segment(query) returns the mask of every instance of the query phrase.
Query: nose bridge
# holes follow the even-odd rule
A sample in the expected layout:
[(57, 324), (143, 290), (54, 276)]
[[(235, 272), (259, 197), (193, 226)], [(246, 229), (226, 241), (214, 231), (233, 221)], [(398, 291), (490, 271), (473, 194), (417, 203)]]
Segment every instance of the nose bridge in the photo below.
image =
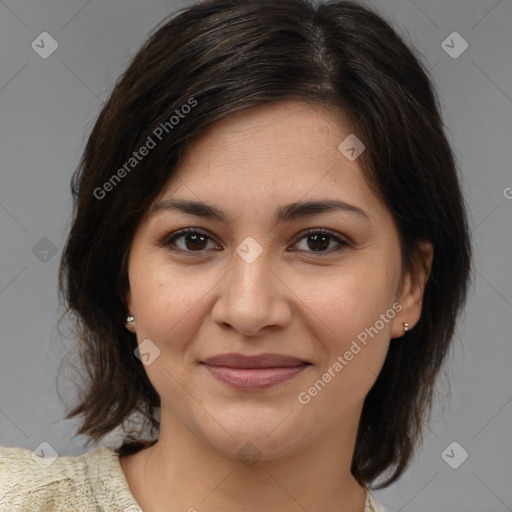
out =
[(263, 248), (253, 237), (248, 237), (236, 247), (236, 252), (233, 256), (233, 264), (231, 269), (223, 283), (223, 287), (213, 312), (215, 321), (224, 325), (228, 324), (245, 334), (254, 334), (263, 327), (273, 325), (284, 325), (289, 319), (289, 312), (285, 302), (285, 298), (279, 295), (282, 291), (277, 279), (271, 268), (271, 256), (269, 250)]
[(234, 299), (242, 303), (246, 302), (249, 307), (263, 308), (268, 301), (271, 300), (273, 281), (270, 276), (272, 275), (269, 267), (270, 263), (270, 252), (252, 237), (247, 237), (236, 247), (236, 254), (233, 259), (233, 267), (232, 278), (230, 284), (230, 293), (234, 295)]

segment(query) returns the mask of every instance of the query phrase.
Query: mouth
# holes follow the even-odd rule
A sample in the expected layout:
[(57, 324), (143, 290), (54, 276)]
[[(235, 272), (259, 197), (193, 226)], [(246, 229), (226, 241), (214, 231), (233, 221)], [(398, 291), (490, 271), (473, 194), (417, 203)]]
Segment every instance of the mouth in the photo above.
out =
[(264, 354), (253, 356), (248, 356), (240, 354), (221, 354), (200, 362), (214, 378), (234, 388), (248, 390), (256, 390), (265, 389), (290, 380), (310, 366), (309, 362), (295, 357), (277, 354)]

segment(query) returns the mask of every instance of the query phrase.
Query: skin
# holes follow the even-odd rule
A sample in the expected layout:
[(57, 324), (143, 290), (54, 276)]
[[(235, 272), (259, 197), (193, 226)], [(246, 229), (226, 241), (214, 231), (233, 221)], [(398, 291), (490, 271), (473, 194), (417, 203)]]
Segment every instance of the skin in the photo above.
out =
[[(327, 511), (364, 512), (366, 492), (349, 473), (363, 402), (383, 366), (391, 338), (403, 336), (403, 321), (412, 329), (419, 319), (424, 288), (432, 260), (431, 244), (420, 244), (420, 257), (408, 272), (402, 262), (397, 228), (388, 209), (369, 187), (356, 160), (351, 162), (337, 147), (351, 133), (349, 124), (322, 107), (300, 102), (284, 102), (235, 113), (218, 123), (195, 142), (153, 204), (172, 198), (189, 199), (215, 205), (229, 217), (226, 222), (177, 211), (160, 211), (144, 218), (135, 234), (129, 257), (129, 311), (136, 319), (127, 328), (136, 333), (139, 343), (148, 338), (161, 352), (144, 370), (161, 398), (161, 428), (158, 442), (152, 447), (120, 460), (132, 493), (145, 512), (174, 511)], [(298, 357), (312, 364), (290, 381), (259, 391), (238, 390), (214, 379), (199, 361), (228, 351), (246, 354), (277, 353)], [(355, 339), (398, 302), (402, 308), (306, 406), (297, 401), (299, 393), (306, 391), (348, 350)], [(274, 210), (294, 201), (340, 199), (363, 210), (365, 215), (336, 210), (275, 224)], [(210, 237), (198, 248), (186, 235), (175, 241), (180, 253), (159, 242), (167, 235), (187, 227), (199, 229)], [(333, 236), (327, 238), (328, 248), (319, 252), (304, 234), (305, 229), (327, 229), (347, 243), (341, 246)], [(248, 235), (257, 241), (263, 252), (250, 264), (235, 251)], [(237, 453), (250, 441), (262, 457), (252, 467), (240, 460)]]

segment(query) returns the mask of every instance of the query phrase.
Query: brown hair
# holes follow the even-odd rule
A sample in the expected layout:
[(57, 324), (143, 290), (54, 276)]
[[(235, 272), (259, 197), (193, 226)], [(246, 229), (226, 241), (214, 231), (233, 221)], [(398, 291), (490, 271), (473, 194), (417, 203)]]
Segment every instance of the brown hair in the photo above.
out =
[[(420, 60), (382, 17), (355, 2), (329, 1), (316, 5), (306, 0), (209, 0), (186, 9), (156, 28), (114, 87), (93, 128), (71, 185), (74, 202), (72, 226), (62, 257), (59, 277), (60, 291), (77, 330), (78, 348), (86, 381), (78, 403), (65, 418), (81, 417), (79, 432), (96, 441), (138, 414), (150, 435), (158, 433), (159, 398), (134, 352), (137, 337), (124, 328), (126, 315), (127, 257), (136, 227), (190, 145), (209, 126), (233, 112), (271, 102), (297, 99), (341, 110), (367, 148), (359, 159), (369, 184), (380, 194), (394, 217), (400, 234), (405, 265), (412, 261), (419, 239), (432, 241), (435, 255), (419, 323), (402, 338), (391, 340), (389, 351), (380, 375), (365, 399), (352, 464), (352, 473), (360, 483), (368, 484), (387, 471), (390, 477), (376, 488), (382, 488), (397, 480), (409, 463), (431, 409), (435, 380), (450, 345), (457, 318), (465, 301), (470, 270), (471, 250), (466, 215), (454, 157), (444, 132), (437, 95)], [(126, 164), (134, 154), (162, 126), (168, 127), (156, 146), (130, 169)], [(143, 439), (141, 430), (126, 437), (118, 453), (130, 453), (156, 441)], [(185, 115), (184, 104), (195, 106)]]

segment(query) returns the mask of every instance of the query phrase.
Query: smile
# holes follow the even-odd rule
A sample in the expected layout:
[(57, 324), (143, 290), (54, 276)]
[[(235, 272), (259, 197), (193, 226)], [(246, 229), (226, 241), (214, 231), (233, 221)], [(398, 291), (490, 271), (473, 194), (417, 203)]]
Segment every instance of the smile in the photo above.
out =
[(207, 370), (218, 380), (239, 389), (264, 389), (288, 381), (300, 373), (310, 365), (304, 363), (297, 366), (289, 367), (256, 368), (248, 369), (234, 368), (219, 366), (204, 365)]
[(272, 387), (290, 380), (306, 369), (311, 364), (294, 357), (275, 354), (265, 354), (254, 356), (249, 356), (238, 354), (226, 354), (207, 359), (201, 363), (210, 373), (214, 378), (234, 388), (248, 390), (259, 390)]

